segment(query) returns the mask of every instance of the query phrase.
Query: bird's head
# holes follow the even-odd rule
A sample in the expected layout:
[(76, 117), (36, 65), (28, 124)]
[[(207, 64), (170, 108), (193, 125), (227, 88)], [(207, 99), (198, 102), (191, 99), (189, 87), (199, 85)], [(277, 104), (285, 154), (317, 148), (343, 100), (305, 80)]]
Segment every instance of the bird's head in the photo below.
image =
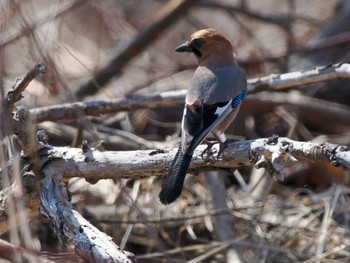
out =
[(199, 65), (203, 65), (206, 66), (210, 65), (217, 66), (225, 66), (235, 64), (234, 49), (229, 39), (228, 39), (221, 33), (213, 29), (204, 29), (196, 32), (192, 34), (188, 41), (181, 45), (174, 50), (177, 52), (187, 52), (194, 53), (198, 61)]

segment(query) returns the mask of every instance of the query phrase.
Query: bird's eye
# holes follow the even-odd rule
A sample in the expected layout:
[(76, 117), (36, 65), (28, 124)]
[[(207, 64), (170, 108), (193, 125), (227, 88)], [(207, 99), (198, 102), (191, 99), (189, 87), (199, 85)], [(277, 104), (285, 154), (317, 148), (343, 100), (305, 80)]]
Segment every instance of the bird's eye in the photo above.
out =
[(199, 49), (200, 49), (203, 43), (203, 40), (199, 38), (195, 38), (197, 39), (193, 39), (191, 42), (191, 44), (194, 48)]

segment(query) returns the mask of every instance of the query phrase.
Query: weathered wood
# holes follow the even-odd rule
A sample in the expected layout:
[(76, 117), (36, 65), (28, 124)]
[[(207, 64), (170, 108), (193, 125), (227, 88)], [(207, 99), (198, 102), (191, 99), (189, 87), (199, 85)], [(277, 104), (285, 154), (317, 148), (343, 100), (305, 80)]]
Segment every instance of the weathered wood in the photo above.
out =
[[(244, 141), (229, 142), (226, 148), (222, 153), (221, 157), (217, 159), (218, 145), (214, 145), (213, 149), (216, 153), (209, 158), (202, 159), (202, 153), (206, 146), (202, 144), (195, 150), (189, 171), (196, 173), (205, 170), (214, 170), (218, 168), (225, 168), (232, 169), (256, 164), (261, 167), (270, 164), (271, 171), (272, 175), (276, 175), (282, 171), (284, 167), (288, 166), (298, 159), (313, 162), (322, 161), (326, 161), (346, 169), (350, 169), (350, 152), (349, 147), (326, 143), (321, 144), (310, 142), (304, 142), (294, 141), (284, 137), (279, 137), (275, 137)], [(176, 149), (112, 152), (114, 151), (100, 151), (88, 148), (85, 151), (79, 148), (63, 147), (52, 147), (48, 150), (47, 154), (50, 161), (46, 163), (45, 168), (53, 169), (65, 178), (82, 177), (91, 182), (109, 178), (116, 179), (120, 178), (133, 179), (141, 177), (156, 176), (164, 176), (175, 154), (177, 149)]]

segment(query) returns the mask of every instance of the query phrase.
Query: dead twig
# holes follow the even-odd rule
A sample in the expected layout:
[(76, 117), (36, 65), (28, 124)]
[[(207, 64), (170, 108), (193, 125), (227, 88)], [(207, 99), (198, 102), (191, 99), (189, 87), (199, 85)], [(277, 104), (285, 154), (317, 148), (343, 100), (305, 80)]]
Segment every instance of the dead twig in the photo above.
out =
[(29, 84), (37, 75), (41, 73), (44, 74), (46, 73), (46, 69), (45, 65), (41, 63), (42, 64), (38, 64), (31, 70), (21, 79), (22, 78), (17, 78), (12, 88), (8, 93), (6, 98), (6, 102), (4, 102), (7, 107), (7, 110), (11, 113), (14, 107), (14, 104), (22, 98), (22, 93)]
[(343, 63), (345, 64), (337, 64), (326, 66), (321, 67), (317, 67), (307, 70), (303, 71), (299, 71), (282, 74), (269, 75), (269, 76), (252, 79), (249, 80), (250, 87), (248, 92), (251, 94), (265, 90), (280, 90), (309, 84), (314, 83), (340, 78), (350, 78), (350, 64)]
[(46, 74), (46, 69), (45, 65), (41, 63), (42, 64), (38, 64), (31, 70), (22, 78), (17, 78), (11, 90), (7, 94), (1, 104), (0, 109), (0, 119), (3, 126), (2, 130), (6, 132), (1, 136), (5, 136), (12, 133), (17, 135), (20, 143), (25, 154), (31, 156), (36, 150), (35, 143), (35, 139), (33, 127), (29, 111), (23, 106), (16, 108), (18, 109), (14, 112), (15, 103), (19, 101), (22, 97), (22, 93), (33, 79), (39, 74)]

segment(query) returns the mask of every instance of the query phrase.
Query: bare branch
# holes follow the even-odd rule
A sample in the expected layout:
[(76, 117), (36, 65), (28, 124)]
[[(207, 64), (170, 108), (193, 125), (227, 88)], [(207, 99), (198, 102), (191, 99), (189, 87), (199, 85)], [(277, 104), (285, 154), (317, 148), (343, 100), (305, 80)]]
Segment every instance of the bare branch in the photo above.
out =
[(137, 262), (134, 254), (120, 249), (112, 240), (113, 239), (100, 231), (89, 222), (81, 216), (78, 212), (74, 211), (68, 197), (68, 190), (64, 187), (62, 187), (62, 177), (58, 175), (54, 169), (46, 168), (42, 170), (44, 177), (41, 182), (41, 213), (48, 218), (55, 231), (63, 243), (73, 243), (76, 253), (88, 262), (97, 262), (128, 263)]
[[(230, 169), (252, 165), (256, 163), (261, 167), (266, 167), (270, 165), (272, 175), (276, 175), (281, 172), (285, 166), (296, 159), (307, 160), (311, 162), (326, 161), (346, 169), (350, 169), (350, 151), (346, 146), (342, 146), (326, 143), (320, 144), (309, 142), (300, 142), (291, 140), (287, 138), (272, 137), (248, 141), (231, 142), (227, 144), (227, 148), (223, 152), (222, 157), (218, 161), (214, 155), (212, 159), (207, 160), (203, 160), (201, 155), (206, 146), (201, 144), (194, 153), (189, 172), (208, 170), (214, 170), (218, 168), (226, 168)], [(51, 160), (45, 164), (45, 168), (54, 170), (58, 174), (62, 174), (64, 178), (83, 177), (90, 182), (95, 182), (102, 179), (113, 178), (113, 179), (122, 178), (133, 179), (141, 177), (156, 176), (163, 176), (166, 172), (172, 159), (173, 159), (177, 149), (112, 152), (114, 151), (102, 152), (88, 148), (84, 150), (79, 148), (61, 147), (49, 147), (45, 155)]]
[(37, 64), (36, 66), (25, 75), (23, 79), (17, 78), (14, 85), (7, 95), (7, 100), (9, 104), (9, 106), (12, 105), (21, 99), (22, 95), (23, 94), (21, 94), (33, 79), (40, 73), (45, 74), (46, 72), (46, 68), (44, 64)]
[(350, 64), (336, 64), (332, 65), (320, 67), (316, 67), (309, 70), (292, 72), (283, 74), (279, 74), (271, 75), (265, 77), (261, 77), (249, 80), (250, 87), (249, 92), (254, 93), (264, 90), (279, 90), (314, 83), (340, 78), (350, 78)]
[(14, 108), (14, 104), (22, 98), (22, 93), (32, 80), (40, 73), (45, 74), (46, 72), (46, 68), (44, 64), (38, 64), (31, 70), (21, 79), (22, 78), (17, 78), (11, 90), (8, 92), (6, 97), (2, 104), (2, 111), (11, 114)]
[(82, 112), (88, 116), (97, 116), (108, 113), (114, 113), (120, 111), (128, 111), (148, 108), (169, 107), (177, 104), (179, 105), (183, 104), (186, 93), (185, 89), (180, 91), (172, 92), (167, 92), (144, 96), (142, 95), (136, 95), (110, 100), (95, 100), (84, 102), (71, 103), (56, 105), (33, 109), (30, 111), (34, 121), (38, 123), (49, 120), (52, 121), (72, 119), (75, 119), (79, 117), (78, 112)]
[(6, 131), (0, 136), (5, 136), (8, 134), (12, 133), (17, 135), (20, 143), (24, 152), (29, 155), (33, 154), (36, 150), (35, 144), (34, 127), (32, 124), (32, 122), (29, 111), (23, 106), (17, 108), (17, 110), (13, 113), (14, 109), (15, 103), (19, 101), (22, 97), (22, 93), (32, 80), (40, 73), (45, 74), (46, 72), (46, 68), (44, 64), (37, 64), (34, 68), (27, 73), (23, 78), (17, 78), (12, 88), (4, 99), (0, 105), (0, 122), (3, 126), (3, 131)]

